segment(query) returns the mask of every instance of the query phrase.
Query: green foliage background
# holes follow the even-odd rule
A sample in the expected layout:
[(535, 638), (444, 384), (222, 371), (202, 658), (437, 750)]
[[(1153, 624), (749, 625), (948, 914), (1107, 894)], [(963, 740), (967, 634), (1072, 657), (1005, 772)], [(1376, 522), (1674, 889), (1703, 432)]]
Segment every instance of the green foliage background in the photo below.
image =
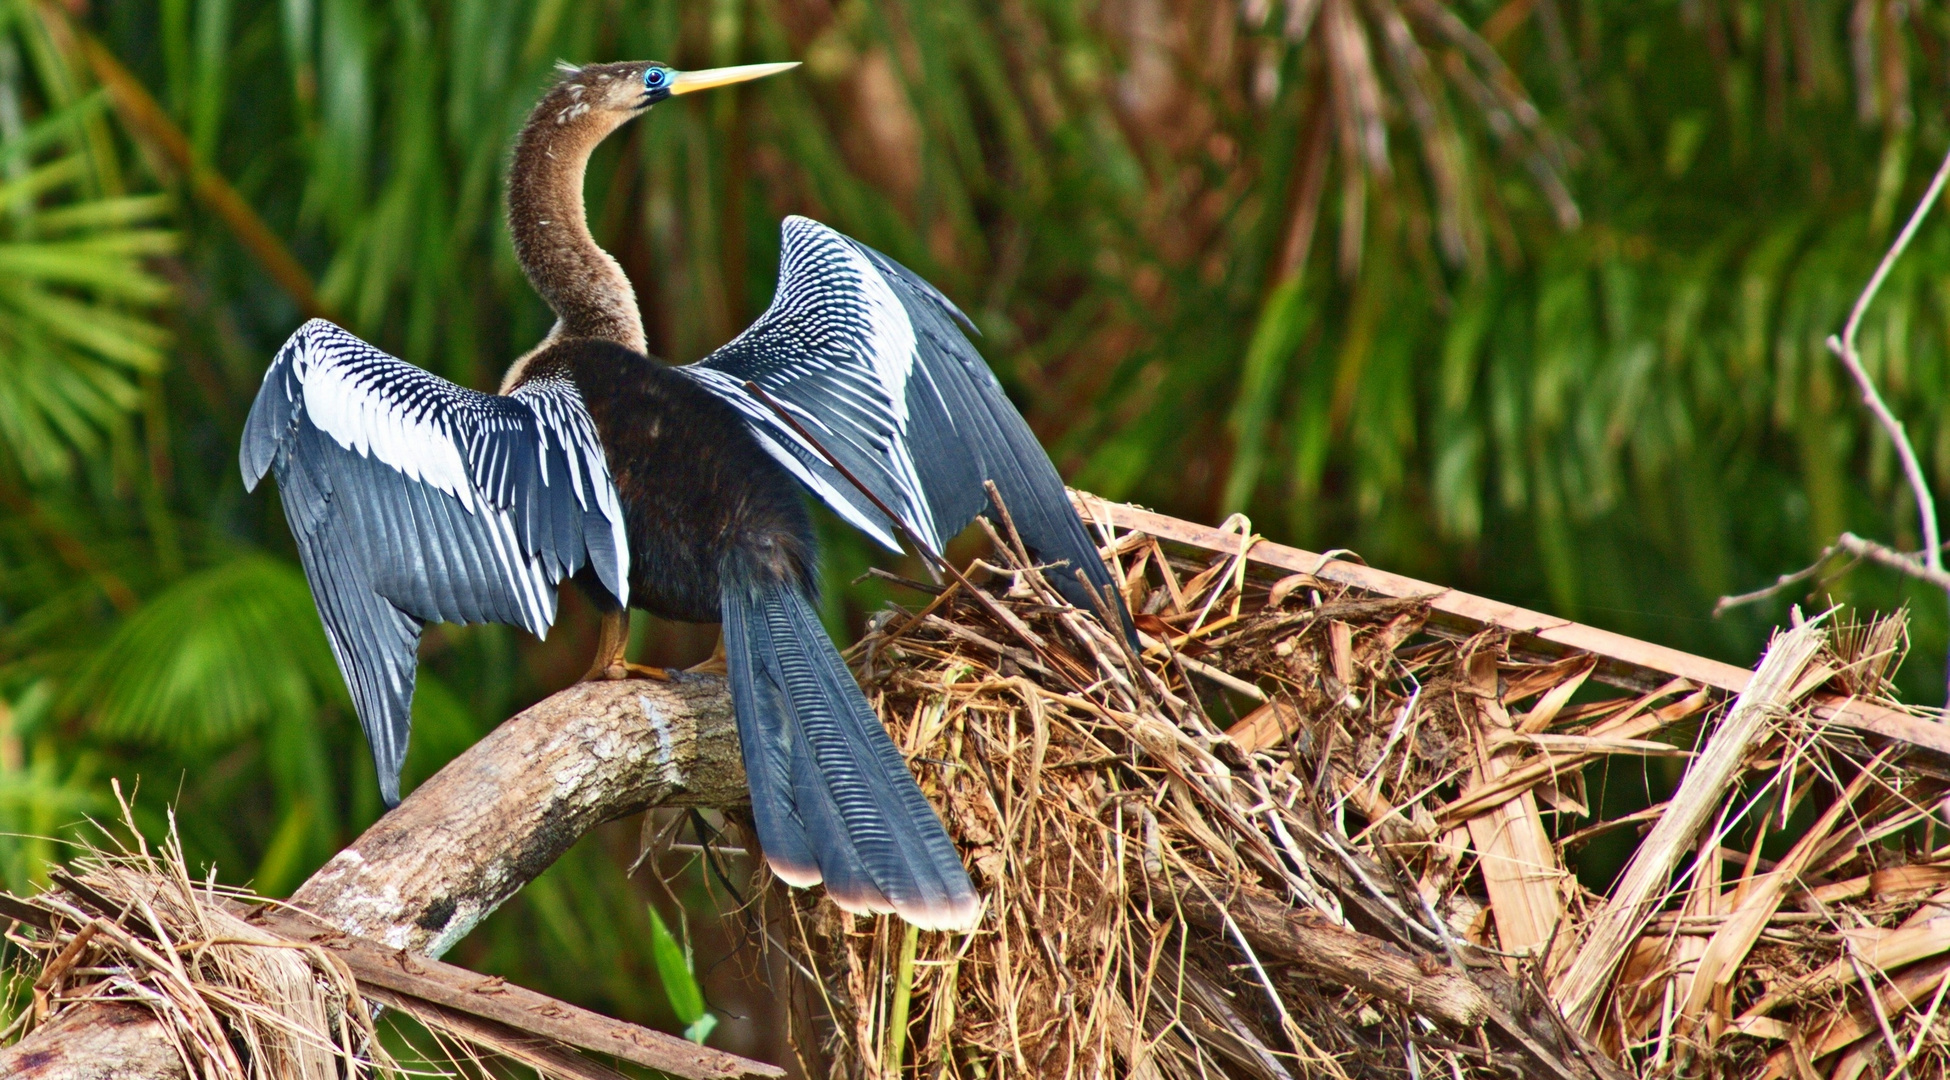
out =
[[(1207, 521), (1241, 510), (1265, 534), (1746, 664), (1792, 597), (1714, 622), (1712, 600), (1800, 566), (1844, 528), (1914, 549), (1919, 529), (1893, 458), (1823, 346), (1944, 151), (1950, 17), (1939, 5), (1843, 0), (601, 0), (0, 0), (0, 880), (25, 888), (82, 814), (102, 812), (108, 775), (141, 780), (150, 812), (173, 800), (191, 855), (275, 895), (292, 887), (379, 812), (375, 783), (273, 496), (241, 491), (235, 441), (262, 369), (301, 312), (151, 143), (123, 124), (63, 29), (69, 22), (100, 39), (163, 103), (202, 165), (227, 178), (316, 278), (322, 303), (366, 339), (462, 383), (485, 388), (549, 323), (513, 261), (498, 209), (508, 142), (556, 62), (655, 57), (687, 67), (798, 57), (795, 75), (658, 109), (600, 150), (588, 184), (592, 225), (637, 282), (654, 349), (688, 361), (730, 337), (770, 296), (779, 216), (806, 212), (889, 252), (943, 286), (983, 327), (983, 349), (1075, 484)], [(594, 837), (461, 947), (463, 961), (612, 1012), (682, 1028), (658, 982), (651, 913), (621, 872), (634, 836)], [(573, 602), (545, 646), (495, 626), (430, 634), (408, 781), (424, 776), (503, 716), (572, 679), (586, 659), (590, 620)], [(1950, 226), (1927, 225), (1865, 325), (1865, 354), (1941, 486), (1950, 474)], [(1943, 698), (1945, 598), (1919, 590), (1907, 689), (1921, 703)], [(859, 540), (829, 529), (830, 617), (841, 630), (880, 595), (844, 584), (870, 556)], [(1907, 603), (1911, 585), (1861, 569), (1826, 588), (1863, 606)], [(644, 626), (646, 658), (696, 660), (709, 634)], [(730, 1023), (717, 1041), (752, 1049), (758, 1025)], [(708, 904), (695, 871), (678, 884), (685, 903)]]

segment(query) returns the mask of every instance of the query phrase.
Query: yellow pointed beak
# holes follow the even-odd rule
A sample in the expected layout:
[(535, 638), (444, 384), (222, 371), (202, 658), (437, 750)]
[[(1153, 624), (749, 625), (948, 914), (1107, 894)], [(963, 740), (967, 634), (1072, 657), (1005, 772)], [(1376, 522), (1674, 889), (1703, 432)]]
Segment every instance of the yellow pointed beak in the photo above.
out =
[(672, 78), (669, 92), (671, 97), (762, 78), (783, 72), (799, 66), (799, 61), (735, 66), (696, 71), (676, 73)]

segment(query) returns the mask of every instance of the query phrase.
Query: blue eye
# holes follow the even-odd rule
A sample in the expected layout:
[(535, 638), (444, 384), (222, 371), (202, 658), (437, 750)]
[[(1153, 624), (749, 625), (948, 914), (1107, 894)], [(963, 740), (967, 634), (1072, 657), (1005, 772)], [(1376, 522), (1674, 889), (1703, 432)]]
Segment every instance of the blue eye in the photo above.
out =
[(645, 89), (653, 91), (665, 88), (670, 83), (671, 73), (667, 68), (653, 67), (646, 70), (643, 77)]

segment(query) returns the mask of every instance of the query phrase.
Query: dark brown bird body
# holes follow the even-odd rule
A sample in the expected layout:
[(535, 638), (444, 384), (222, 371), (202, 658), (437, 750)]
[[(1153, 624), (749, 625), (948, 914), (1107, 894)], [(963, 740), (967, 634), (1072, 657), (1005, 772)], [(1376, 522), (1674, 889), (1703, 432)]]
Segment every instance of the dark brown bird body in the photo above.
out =
[[(723, 575), (736, 574), (741, 584), (788, 583), (814, 594), (815, 541), (800, 486), (760, 445), (739, 413), (714, 395), (660, 363), (606, 341), (571, 339), (547, 346), (528, 361), (523, 379), (560, 374), (576, 384), (598, 429), (624, 514), (630, 549), (630, 606), (678, 621), (719, 622)], [(618, 609), (616, 598), (586, 570), (575, 579), (603, 611)]]

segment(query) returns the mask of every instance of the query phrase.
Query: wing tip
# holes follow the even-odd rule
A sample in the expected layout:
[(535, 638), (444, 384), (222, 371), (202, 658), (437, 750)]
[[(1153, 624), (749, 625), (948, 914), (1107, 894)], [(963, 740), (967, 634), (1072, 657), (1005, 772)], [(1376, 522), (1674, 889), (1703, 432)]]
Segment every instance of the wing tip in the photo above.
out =
[(240, 448), (240, 470), (244, 487), (246, 493), (254, 493), (269, 468), (268, 456), (261, 464), (255, 459), (254, 449), (247, 439)]
[(400, 789), (400, 771), (397, 764), (389, 771), (385, 763), (378, 763), (380, 795), (385, 808), (389, 812), (399, 806), (402, 800)]

